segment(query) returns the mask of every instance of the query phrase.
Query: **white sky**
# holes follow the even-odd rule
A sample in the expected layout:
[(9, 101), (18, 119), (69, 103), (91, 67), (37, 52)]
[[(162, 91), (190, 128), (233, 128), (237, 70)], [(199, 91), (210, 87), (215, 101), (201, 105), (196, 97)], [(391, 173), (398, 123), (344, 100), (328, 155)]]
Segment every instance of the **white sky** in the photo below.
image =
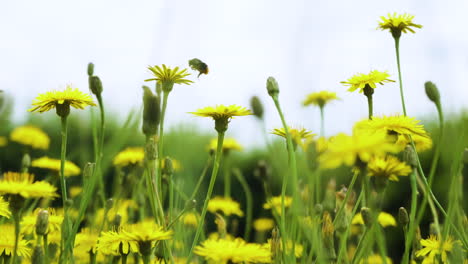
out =
[[(441, 90), (443, 106), (449, 111), (457, 112), (468, 103), (468, 72), (468, 1), (374, 1), (281, 1), (277, 0), (195, 1), (80, 1), (1, 1), (0, 6), (0, 88), (13, 95), (16, 103), (15, 116), (21, 119), (37, 93), (64, 88), (68, 83), (87, 91), (86, 64), (91, 61), (96, 65), (95, 73), (100, 76), (104, 84), (104, 98), (107, 108), (122, 116), (131, 108), (140, 105), (143, 80), (150, 77), (146, 66), (158, 64), (187, 67), (188, 59), (196, 57), (206, 61), (211, 69), (209, 75), (203, 75), (191, 86), (176, 86), (169, 98), (168, 125), (186, 121), (211, 129), (214, 123), (207, 119), (193, 117), (187, 113), (201, 107), (218, 104), (240, 104), (248, 107), (251, 95), (259, 95), (265, 104), (268, 129), (279, 126), (280, 122), (272, 103), (266, 92), (265, 85), (267, 76), (274, 76), (280, 84), (280, 98), (289, 124), (298, 125), (319, 132), (319, 113), (317, 109), (302, 107), (300, 103), (307, 93), (324, 89), (336, 91), (343, 100), (326, 107), (326, 130), (328, 134), (351, 130), (352, 123), (367, 116), (366, 98), (362, 95), (348, 92), (339, 82), (345, 80), (357, 72), (367, 72), (372, 69), (387, 70), (397, 80), (397, 72), (393, 42), (390, 33), (376, 30), (378, 18), (390, 12), (407, 12), (416, 15), (415, 22), (425, 26), (415, 34), (403, 35), (401, 41), (402, 68), (408, 114), (421, 118), (426, 113), (435, 113), (434, 108), (425, 96), (423, 85), (426, 80), (433, 80)], [(398, 83), (378, 87), (374, 96), (376, 114), (392, 114), (401, 112)], [(253, 118), (239, 118), (232, 121), (229, 134), (240, 138), (241, 142), (253, 142), (252, 133), (261, 133)]]

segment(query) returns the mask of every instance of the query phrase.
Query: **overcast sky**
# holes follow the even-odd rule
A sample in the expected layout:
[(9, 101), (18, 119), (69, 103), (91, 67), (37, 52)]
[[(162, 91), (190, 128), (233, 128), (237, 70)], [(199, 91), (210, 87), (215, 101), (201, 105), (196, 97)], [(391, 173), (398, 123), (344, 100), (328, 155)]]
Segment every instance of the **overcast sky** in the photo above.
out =
[[(87, 92), (86, 64), (91, 61), (96, 65), (95, 73), (100, 76), (104, 84), (104, 99), (108, 109), (122, 116), (141, 102), (143, 80), (150, 77), (147, 66), (164, 63), (171, 66), (188, 66), (187, 61), (195, 57), (207, 61), (211, 72), (198, 78), (191, 76), (196, 83), (190, 86), (176, 85), (170, 96), (167, 122), (169, 126), (183, 121), (196, 123), (210, 131), (213, 121), (186, 114), (201, 107), (218, 104), (235, 104), (249, 106), (249, 97), (259, 95), (265, 104), (268, 129), (279, 126), (280, 122), (273, 105), (265, 90), (267, 76), (274, 76), (280, 84), (280, 98), (289, 124), (301, 126), (319, 132), (319, 113), (317, 109), (302, 107), (300, 103), (306, 94), (323, 89), (336, 91), (342, 99), (326, 107), (326, 130), (329, 135), (342, 131), (349, 132), (353, 123), (367, 116), (366, 98), (360, 94), (347, 92), (340, 82), (359, 72), (367, 72), (373, 69), (389, 72), (394, 80), (398, 80), (393, 40), (390, 33), (376, 30), (378, 18), (390, 12), (406, 12), (416, 15), (414, 22), (425, 26), (415, 34), (403, 35), (401, 41), (401, 59), (408, 114), (419, 118), (436, 111), (424, 94), (423, 83), (430, 79), (440, 87), (443, 105), (448, 111), (459, 112), (468, 101), (468, 1), (439, 1), (435, 0), (413, 1), (311, 1), (242, 0), (230, 1), (99, 1), (83, 0), (79, 1), (1, 1), (0, 6), (0, 88), (15, 97), (15, 117), (21, 120), (34, 97), (39, 93), (54, 89), (62, 89), (69, 83)], [(391, 83), (378, 88), (374, 96), (376, 115), (401, 113), (398, 83)], [(229, 134), (246, 143), (253, 140), (252, 133), (261, 133), (253, 118), (237, 118), (231, 122)]]

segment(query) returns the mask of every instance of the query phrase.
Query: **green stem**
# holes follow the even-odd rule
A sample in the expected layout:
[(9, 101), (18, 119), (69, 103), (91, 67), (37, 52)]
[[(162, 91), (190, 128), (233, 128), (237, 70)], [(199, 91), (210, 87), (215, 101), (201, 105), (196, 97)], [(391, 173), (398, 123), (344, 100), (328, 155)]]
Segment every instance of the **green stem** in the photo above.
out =
[(243, 175), (239, 169), (235, 169), (233, 172), (237, 179), (240, 183), (245, 193), (247, 206), (246, 211), (246, 223), (244, 235), (244, 239), (245, 241), (249, 241), (252, 223), (253, 202), (253, 198), (252, 193), (248, 184)]
[(231, 175), (229, 165), (228, 153), (224, 154), (223, 175), (224, 173), (224, 196), (227, 198), (231, 197)]
[(224, 139), (224, 132), (218, 132), (217, 151), (216, 149), (214, 164), (208, 188), (201, 215), (200, 219), (191, 248), (189, 254), (187, 258), (187, 264), (189, 264), (191, 259), (193, 255), (193, 251), (198, 242), (198, 239), (202, 231), (207, 210), (208, 203), (211, 197), (218, 172), (221, 160), (222, 154), (222, 147)]
[[(435, 226), (437, 234), (441, 234), (440, 231), (440, 225), (437, 211), (435, 206), (432, 200), (430, 199), (427, 200), (429, 207), (433, 216)], [(425, 198), (428, 197), (424, 184), (419, 175), (418, 173), (416, 177), (419, 187), (423, 193)], [(419, 223), (417, 219), (416, 222), (416, 226), (419, 226)], [(421, 209), (418, 211), (421, 212)]]
[[(336, 224), (337, 218), (338, 220), (345, 206), (346, 205), (351, 193), (353, 192), (353, 188), (356, 181), (357, 177), (359, 174), (359, 172), (355, 172), (352, 178), (348, 188), (345, 195), (344, 199), (338, 210), (336, 214), (333, 222), (333, 226), (337, 225)], [(362, 193), (363, 193), (362, 189), (361, 192)], [(361, 194), (360, 195), (361, 197)]]
[(411, 209), (409, 223), (409, 228), (407, 234), (405, 238), (405, 249), (402, 261), (402, 263), (406, 264), (409, 263), (410, 249), (412, 244), (413, 238), (415, 231), (416, 225), (415, 221), (417, 206), (417, 192), (416, 169), (413, 169), (413, 171), (410, 175), (410, 182), (412, 195), (411, 198)]
[(163, 149), (164, 139), (164, 127), (165, 115), (167, 107), (167, 103), (169, 94), (169, 92), (164, 91), (163, 94), (163, 103), (162, 107), (160, 123), (159, 130), (158, 151), (158, 156), (156, 180), (156, 187), (159, 188), (159, 194), (161, 197), (159, 197), (160, 201), (162, 198), (162, 168), (162, 163), (164, 159)]
[[(347, 238), (348, 238), (351, 226), (352, 225), (348, 224), (345, 231), (344, 238), (341, 242), (338, 258), (336, 263), (341, 263), (341, 259), (344, 254), (347, 263), (347, 251), (346, 253)], [(359, 205), (362, 200), (363, 196), (363, 192), (361, 191), (352, 211), (351, 215), (351, 219), (353, 218), (356, 213), (356, 212), (359, 207)]]
[[(281, 120), (286, 136), (290, 172), (292, 177), (293, 202), (292, 211), (294, 216), (298, 215), (297, 205), (301, 202), (298, 194), (296, 157), (295, 156), (294, 148), (291, 135), (289, 132), (289, 129), (284, 117), (277, 95), (272, 97)], [(285, 206), (284, 201), (287, 185), (288, 177), (283, 177), (283, 180), (281, 194), (281, 224), (280, 224), (282, 235), (281, 233), (283, 248), (284, 249), (288, 248), (286, 247), (287, 237), (286, 227), (285, 210)], [(294, 253), (295, 252), (291, 252), (291, 258), (295, 258)], [(294, 240), (293, 242), (293, 249), (294, 247)], [(287, 250), (283, 251), (287, 253)]]
[(127, 259), (128, 255), (127, 254), (123, 254), (121, 257), (121, 263), (123, 264), (127, 264)]
[(64, 219), (62, 225), (61, 250), (62, 250), (61, 255), (61, 259), (60, 263), (67, 262), (68, 254), (70, 253), (66, 241), (71, 239), (69, 227), (70, 221), (68, 214), (68, 210), (67, 201), (68, 200), (66, 184), (64, 172), (65, 170), (66, 151), (67, 145), (67, 116), (62, 116), (61, 119), (61, 139), (62, 137), (61, 146), (60, 181), (62, 197), (62, 201), (64, 214)]
[(207, 161), (203, 170), (200, 177), (199, 178), (197, 183), (190, 197), (190, 200), (194, 200), (198, 192), (198, 191), (202, 184), (205, 177), (210, 166), (212, 161), (212, 157), (210, 156)]
[(48, 254), (48, 235), (46, 234), (44, 235), (43, 236), (43, 241), (44, 255), (44, 259), (47, 264), (48, 262), (49, 257)]
[(400, 37), (396, 38), (394, 36), (396, 55), (397, 63), (399, 79), (399, 84), (401, 100), (404, 117), (405, 116), (407, 115), (404, 98), (403, 86), (402, 81), (402, 77), (400, 63), (399, 43)]
[(19, 241), (20, 229), (21, 213), (21, 209), (13, 213), (14, 222), (15, 230), (15, 236), (14, 249), (13, 254), (12, 263), (16, 263), (17, 256), (17, 252)]
[(366, 95), (368, 102), (368, 119), (371, 120), (372, 120), (373, 112), (373, 100), (372, 95), (368, 95), (367, 97)]
[(101, 201), (104, 205), (106, 200), (105, 196), (104, 181), (104, 180), (102, 171), (100, 167), (101, 166), (101, 162), (103, 155), (104, 138), (105, 132), (105, 115), (104, 106), (101, 95), (98, 95), (97, 98), (100, 110), (100, 118), (101, 116), (100, 129), (99, 148), (97, 154), (96, 160), (96, 164), (100, 166), (98, 167), (97, 167), (99, 179), (100, 191), (100, 195)]
[(169, 197), (169, 210), (168, 221), (171, 222), (173, 217), (174, 203), (174, 185), (172, 177), (172, 175), (167, 175), (168, 179)]
[(324, 106), (321, 106), (319, 107), (320, 109), (321, 124), (320, 131), (320, 135), (323, 137), (325, 137), (324, 119)]
[[(433, 183), (434, 178), (437, 167), (441, 152), (441, 149), (444, 131), (444, 117), (442, 108), (439, 102), (436, 105), (438, 113), (439, 119), (439, 134), (433, 157), (429, 174), (428, 179), (429, 188), (431, 188)], [(420, 209), (418, 212), (417, 219), (417, 226), (421, 222), (428, 204), (428, 195), (425, 195), (421, 204)]]

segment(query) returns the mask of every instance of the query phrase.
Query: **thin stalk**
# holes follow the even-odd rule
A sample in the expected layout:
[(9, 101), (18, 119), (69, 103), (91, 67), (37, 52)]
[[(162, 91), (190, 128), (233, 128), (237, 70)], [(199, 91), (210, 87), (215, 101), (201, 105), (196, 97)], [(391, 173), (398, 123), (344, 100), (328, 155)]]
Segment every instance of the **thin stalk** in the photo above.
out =
[(121, 263), (123, 264), (127, 264), (127, 259), (128, 255), (127, 254), (123, 254), (121, 258)]
[(323, 137), (325, 137), (325, 133), (324, 120), (324, 106), (321, 106), (319, 107), (320, 109), (321, 125), (320, 130), (320, 135)]
[(161, 115), (159, 129), (158, 151), (158, 156), (156, 180), (156, 187), (159, 188), (159, 194), (161, 197), (159, 197), (160, 201), (162, 198), (162, 184), (162, 164), (164, 157), (163, 151), (164, 137), (164, 127), (165, 115), (167, 107), (169, 92), (164, 91), (163, 94), (163, 103), (161, 111)]
[(102, 171), (100, 165), (101, 167), (101, 162), (103, 155), (104, 138), (105, 132), (105, 115), (104, 106), (101, 95), (98, 95), (97, 98), (100, 110), (100, 118), (101, 116), (100, 129), (99, 148), (97, 153), (96, 164), (100, 166), (97, 167), (99, 179), (99, 183), (101, 188), (100, 192), (101, 202), (105, 203), (105, 197), (104, 180)]
[(228, 153), (226, 153), (224, 157), (223, 171), (224, 177), (224, 196), (227, 198), (231, 197), (231, 174), (228, 161), (229, 163)]
[(373, 100), (372, 95), (367, 95), (369, 96), (365, 96), (367, 97), (368, 105), (368, 119), (371, 120), (372, 120), (373, 112)]
[[(340, 263), (342, 256), (344, 255), (346, 259), (345, 260), (346, 264), (348, 262), (347, 258), (346, 247), (347, 243), (347, 239), (349, 235), (351, 225), (349, 223), (346, 227), (346, 229), (343, 237), (346, 238), (339, 242), (341, 242), (338, 258), (336, 263)], [(356, 212), (359, 207), (359, 205), (362, 200), (363, 196), (363, 192), (361, 191), (357, 200), (352, 211), (351, 215), (351, 219), (353, 218), (356, 213)]]
[(21, 208), (20, 210), (16, 210), (16, 212), (13, 212), (14, 223), (15, 229), (15, 236), (14, 249), (13, 254), (12, 263), (16, 263), (17, 256), (17, 252), (19, 241), (20, 230), (21, 212)]
[[(286, 136), (287, 146), (289, 161), (290, 172), (292, 177), (293, 203), (293, 216), (298, 216), (297, 205), (300, 201), (298, 193), (297, 176), (297, 170), (295, 153), (291, 135), (289, 132), (288, 126), (286, 122), (277, 96), (273, 96), (272, 98), (274, 102), (282, 123)], [(282, 239), (283, 249), (286, 249), (287, 235), (286, 230), (285, 207), (284, 200), (286, 191), (287, 183), (287, 177), (283, 177), (283, 180), (281, 194), (281, 230), (282, 234), (281, 235)], [(294, 256), (294, 252), (292, 252), (292, 259)], [(293, 250), (294, 248), (294, 240), (293, 242)], [(287, 250), (283, 251), (287, 253)]]
[(203, 207), (200, 219), (191, 248), (189, 254), (187, 258), (187, 264), (190, 264), (190, 261), (193, 255), (193, 251), (198, 242), (198, 239), (202, 231), (207, 210), (208, 203), (211, 197), (218, 172), (222, 156), (222, 147), (224, 139), (224, 132), (218, 132), (217, 151), (216, 149), (214, 164), (211, 177)]
[(171, 222), (173, 217), (174, 203), (174, 185), (172, 177), (172, 175), (167, 175), (168, 177), (169, 198), (169, 207), (168, 218), (169, 222)]
[(193, 191), (189, 199), (192, 200), (195, 198), (198, 192), (198, 191), (202, 184), (205, 177), (210, 166), (212, 161), (212, 157), (210, 156), (207, 161), (203, 170)]
[(61, 259), (60, 263), (67, 262), (70, 247), (66, 246), (67, 245), (66, 240), (70, 240), (70, 232), (69, 228), (70, 220), (68, 214), (68, 207), (66, 202), (68, 199), (64, 172), (65, 168), (65, 164), (67, 143), (67, 116), (63, 116), (61, 119), (61, 139), (62, 137), (61, 146), (61, 152), (60, 175), (60, 181), (62, 197), (62, 201), (64, 214), (64, 219), (62, 225), (61, 251), (60, 258)]
[(402, 107), (404, 116), (406, 116), (407, 115), (404, 98), (403, 86), (402, 81), (402, 77), (400, 63), (399, 43), (399, 37), (396, 38), (394, 37), (397, 63), (399, 79), (400, 96), (401, 98)]
[(252, 223), (253, 203), (253, 198), (252, 193), (248, 184), (243, 175), (239, 169), (235, 169), (233, 172), (237, 179), (240, 183), (242, 187), (246, 197), (247, 208), (246, 209), (246, 223), (244, 235), (244, 239), (245, 241), (249, 241)]
[[(346, 192), (344, 199), (338, 210), (336, 214), (333, 222), (333, 226), (337, 225), (336, 224), (336, 222), (343, 210), (350, 196), (350, 193), (352, 193), (353, 188), (357, 178), (359, 174), (359, 172), (355, 172), (352, 178), (347, 191)], [(361, 190), (361, 192), (362, 194), (363, 190)], [(362, 196), (361, 194), (359, 195)]]
[(414, 168), (412, 173), (410, 175), (410, 182), (412, 195), (411, 196), (411, 209), (409, 223), (409, 228), (407, 234), (405, 238), (405, 249), (404, 254), (402, 259), (402, 263), (406, 264), (409, 263), (410, 251), (416, 226), (415, 220), (417, 207), (417, 196), (418, 192), (417, 191), (416, 168)]
[(44, 259), (47, 264), (48, 262), (48, 235), (46, 234), (44, 235), (43, 236), (43, 241), (44, 255)]
[[(429, 203), (429, 207), (433, 216), (435, 227), (436, 225), (436, 230), (437, 234), (440, 234), (440, 225), (437, 211), (435, 206), (432, 200), (428, 198), (427, 202)], [(428, 195), (425, 189), (424, 183), (423, 182), (418, 174), (416, 178), (419, 187), (423, 193), (425, 197), (428, 197)], [(416, 222), (416, 223), (418, 227), (419, 223), (417, 219)], [(421, 212), (422, 208), (418, 211)]]

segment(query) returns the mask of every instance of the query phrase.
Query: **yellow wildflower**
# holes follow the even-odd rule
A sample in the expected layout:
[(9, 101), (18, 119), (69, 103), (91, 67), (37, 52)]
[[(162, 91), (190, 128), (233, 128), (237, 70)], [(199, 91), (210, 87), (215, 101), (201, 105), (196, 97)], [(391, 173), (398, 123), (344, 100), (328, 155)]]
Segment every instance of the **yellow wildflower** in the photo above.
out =
[(145, 81), (155, 81), (163, 83), (166, 82), (174, 84), (174, 83), (181, 84), (185, 84), (190, 85), (188, 84), (193, 83), (193, 81), (184, 78), (190, 75), (191, 74), (187, 72), (187, 69), (183, 69), (179, 70), (179, 67), (174, 67), (176, 68), (172, 69), (164, 64), (161, 65), (163, 66), (154, 65), (156, 66), (148, 66), (148, 69), (151, 71), (155, 78), (146, 79)]
[[(48, 221), (48, 225), (47, 232), (45, 233), (49, 233), (60, 232), (62, 223), (64, 218), (63, 212), (60, 213), (55, 211), (55, 209), (51, 208), (47, 208), (49, 209), (45, 209), (49, 212)], [(35, 228), (37, 219), (37, 217), (40, 211), (45, 210), (41, 208), (37, 208), (31, 213), (23, 217), (22, 220), (21, 225), (22, 229), (22, 233), (27, 234), (32, 234), (35, 232)]]
[[(61, 160), (57, 159), (50, 158), (46, 156), (39, 158), (32, 161), (31, 166), (33, 167), (51, 170), (60, 173), (61, 165)], [(76, 176), (80, 174), (81, 170), (77, 165), (70, 161), (65, 161), (64, 175), (65, 177)]]
[(133, 225), (126, 226), (122, 229), (120, 233), (124, 238), (126, 242), (132, 243), (136, 243), (139, 252), (143, 255), (145, 250), (150, 249), (154, 247), (155, 243), (159, 241), (171, 239), (173, 234), (171, 230), (168, 231), (163, 229), (163, 228), (155, 223), (154, 219), (148, 219)]
[(381, 20), (379, 23), (378, 29), (385, 30), (389, 30), (394, 37), (400, 38), (401, 32), (406, 33), (410, 32), (415, 34), (414, 28), (422, 28), (422, 25), (416, 24), (412, 22), (415, 16), (408, 14), (397, 14), (396, 12), (392, 14), (388, 13), (387, 17), (381, 16)]
[[(282, 201), (282, 197), (280, 196), (275, 196), (270, 199), (265, 203), (263, 204), (263, 208), (266, 209), (273, 209), (273, 207), (276, 212), (276, 213), (280, 215), (281, 213)], [(284, 199), (284, 204), (285, 208), (287, 208), (291, 206), (292, 202), (292, 197), (288, 196), (285, 196)]]
[(320, 164), (325, 168), (336, 168), (343, 164), (351, 166), (357, 162), (357, 161), (366, 163), (370, 160), (372, 156), (382, 156), (389, 152), (397, 152), (397, 147), (390, 143), (384, 133), (375, 133), (371, 134), (367, 133), (355, 133), (351, 136), (344, 134), (339, 134), (331, 139), (328, 145), (328, 150), (319, 157)]
[(270, 251), (261, 245), (252, 243), (248, 243), (239, 238), (233, 240), (221, 239), (207, 239), (194, 249), (194, 253), (205, 258), (210, 263), (226, 263), (230, 262), (235, 263), (270, 263), (271, 261)]
[(6, 172), (2, 180), (0, 180), (0, 194), (20, 195), (25, 198), (52, 198), (57, 196), (55, 187), (44, 181), (40, 181), (34, 182), (34, 175), (28, 173)]
[(71, 187), (70, 188), (69, 193), (71, 198), (74, 198), (81, 194), (83, 190), (83, 188), (79, 186), (73, 186)]
[(198, 225), (198, 220), (199, 216), (195, 213), (191, 212), (184, 214), (182, 221), (183, 221), (184, 225), (188, 226), (197, 227)]
[[(0, 225), (0, 255), (12, 256), (14, 251), (15, 243), (15, 229), (13, 225), (8, 224)], [(18, 242), (17, 255), (23, 257), (31, 257), (31, 250), (28, 246), (29, 242), (25, 240), (21, 234)]]
[(100, 252), (106, 255), (111, 255), (118, 256), (122, 254), (128, 254), (131, 252), (138, 252), (138, 246), (136, 242), (129, 242), (125, 236), (121, 232), (113, 231), (109, 231), (105, 232), (102, 232), (98, 240), (97, 249)]
[(135, 166), (141, 166), (143, 165), (144, 157), (144, 149), (141, 147), (127, 147), (127, 148), (120, 152), (116, 155), (113, 161), (113, 164), (118, 167)]
[(258, 218), (253, 222), (253, 226), (256, 231), (259, 232), (265, 232), (270, 230), (273, 229), (273, 228), (275, 224), (274, 220), (270, 218)]
[(189, 112), (191, 113), (198, 116), (205, 117), (211, 117), (215, 120), (224, 119), (228, 120), (236, 116), (243, 116), (252, 115), (251, 111), (241, 106), (235, 105), (223, 106), (225, 105), (217, 105), (214, 107), (207, 107), (199, 109), (195, 112)]
[[(415, 145), (417, 152), (420, 152), (428, 150), (432, 148), (433, 142), (431, 138), (427, 136), (424, 136), (414, 135), (411, 137)], [(405, 148), (408, 144), (412, 144), (408, 136), (406, 135), (398, 135), (395, 143), (401, 151), (405, 149)]]
[[(222, 147), (224, 152), (226, 153), (232, 150), (242, 151), (243, 149), (242, 145), (241, 145), (233, 138), (225, 138), (223, 142), (223, 146)], [(209, 147), (208, 145), (209, 150), (214, 151), (216, 151), (217, 147), (217, 138), (213, 138), (210, 142)]]
[(229, 197), (225, 197), (218, 196), (214, 197), (209, 200), (207, 210), (212, 213), (221, 212), (222, 212), (225, 216), (236, 215), (240, 217), (244, 216), (244, 214), (240, 208), (240, 204)]
[(84, 228), (76, 235), (74, 253), (76, 254), (79, 252), (85, 252), (88, 256), (89, 258), (89, 252), (96, 254), (97, 250), (97, 246), (99, 234), (96, 230), (92, 230), (87, 228)]
[(0, 216), (7, 217), (5, 218), (10, 218), (11, 214), (10, 210), (9, 209), (9, 204), (8, 202), (4, 200), (2, 196), (0, 196)]
[(443, 263), (448, 263), (447, 260), (448, 257), (447, 254), (452, 251), (454, 243), (459, 243), (459, 241), (455, 241), (452, 237), (448, 236), (442, 246), (440, 239), (434, 235), (430, 235), (429, 239), (421, 239), (420, 242), (423, 248), (415, 252), (417, 257), (423, 257), (426, 259), (422, 262), (428, 261), (425, 263), (433, 263), (429, 262), (437, 256), (441, 257)]
[(82, 92), (76, 88), (73, 89), (69, 84), (64, 91), (50, 91), (39, 95), (32, 104), (34, 107), (28, 110), (31, 112), (38, 111), (41, 113), (46, 112), (54, 108), (59, 108), (64, 107), (68, 108), (71, 106), (77, 109), (83, 109), (87, 106), (96, 106), (92, 99), (90, 95)]
[(370, 176), (387, 178), (392, 181), (399, 181), (398, 177), (404, 176), (408, 176), (411, 172), (411, 167), (404, 162), (402, 162), (393, 156), (388, 155), (384, 157), (373, 157), (368, 164), (367, 169), (368, 167), (368, 175)]
[(386, 132), (389, 134), (396, 134), (426, 137), (429, 137), (425, 130), (423, 125), (419, 124), (421, 122), (413, 118), (407, 116), (403, 116), (395, 115), (396, 116), (391, 116), (373, 117), (372, 120), (366, 119), (356, 123), (353, 130), (361, 131), (365, 131), (371, 133), (382, 131)]
[(351, 87), (347, 90), (351, 92), (352, 92), (358, 89), (361, 94), (363, 92), (365, 87), (368, 86), (373, 89), (377, 87), (376, 83), (382, 85), (387, 82), (396, 82), (393, 80), (387, 78), (391, 76), (386, 72), (381, 72), (376, 70), (372, 70), (369, 74), (358, 73), (353, 76), (346, 81), (342, 81), (341, 83), (345, 85)]
[(307, 96), (303, 103), (304, 107), (312, 104), (320, 107), (324, 107), (328, 102), (339, 99), (336, 94), (335, 92), (325, 91), (318, 91), (320, 92), (315, 92), (308, 95)]
[[(377, 220), (382, 227), (394, 226), (398, 226), (397, 225), (395, 218), (390, 214), (385, 212), (380, 212), (378, 216)], [(351, 223), (355, 225), (359, 224), (360, 225), (364, 225), (364, 221), (362, 217), (361, 213), (357, 213), (353, 218)]]
[(30, 125), (23, 126), (17, 127), (10, 133), (10, 140), (25, 145), (30, 146), (35, 149), (41, 149), (46, 150), (49, 148), (50, 140), (47, 134), (37, 127)]
[[(304, 128), (294, 128), (288, 127), (288, 131), (291, 136), (292, 139), (294, 144), (301, 146), (301, 147), (304, 146), (304, 142), (302, 141), (312, 139), (316, 135), (309, 131)], [(272, 134), (280, 136), (286, 139), (286, 133), (283, 127), (279, 128), (276, 128), (271, 132)]]
[[(135, 201), (131, 200), (114, 200), (114, 206), (110, 209), (109, 210), (107, 216), (108, 221), (113, 221), (117, 214), (120, 215), (122, 224), (126, 224), (128, 221), (129, 214), (129, 210), (133, 209), (137, 209), (138, 206)], [(94, 222), (96, 223), (100, 223), (105, 220), (104, 219), (105, 209), (103, 208), (99, 208), (96, 213)]]

